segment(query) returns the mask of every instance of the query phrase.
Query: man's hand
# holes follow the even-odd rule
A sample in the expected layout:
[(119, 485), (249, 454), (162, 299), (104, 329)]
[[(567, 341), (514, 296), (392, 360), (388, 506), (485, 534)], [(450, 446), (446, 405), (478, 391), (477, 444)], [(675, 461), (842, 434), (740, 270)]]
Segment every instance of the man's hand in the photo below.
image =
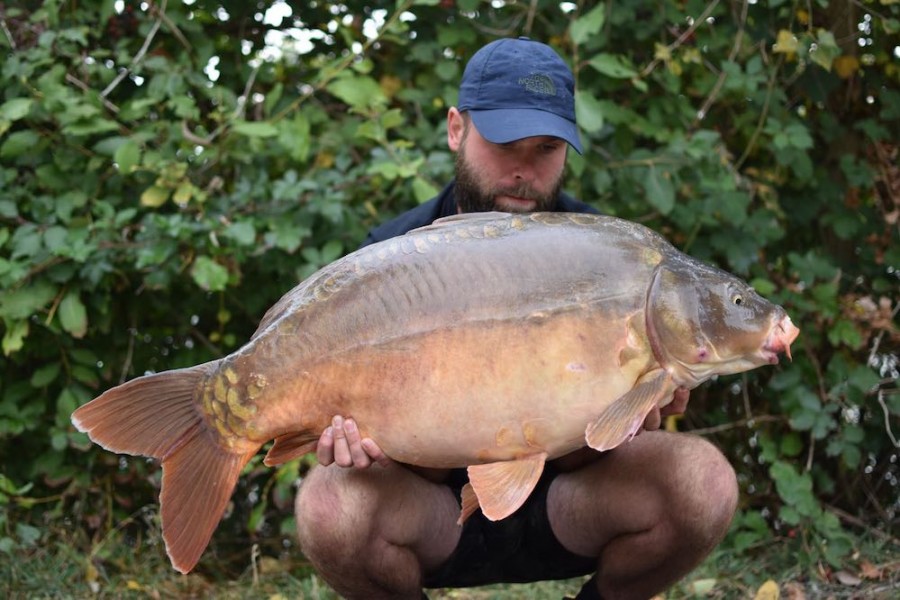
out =
[(657, 430), (661, 427), (663, 417), (679, 414), (683, 414), (689, 401), (689, 389), (680, 388), (675, 391), (672, 402), (661, 409), (656, 407), (646, 416), (642, 429), (650, 431)]
[(384, 466), (388, 465), (391, 461), (374, 441), (369, 438), (362, 438), (354, 419), (345, 419), (340, 416), (335, 416), (330, 427), (326, 428), (319, 439), (316, 450), (318, 462), (325, 466), (334, 463), (342, 467), (367, 468), (375, 462)]

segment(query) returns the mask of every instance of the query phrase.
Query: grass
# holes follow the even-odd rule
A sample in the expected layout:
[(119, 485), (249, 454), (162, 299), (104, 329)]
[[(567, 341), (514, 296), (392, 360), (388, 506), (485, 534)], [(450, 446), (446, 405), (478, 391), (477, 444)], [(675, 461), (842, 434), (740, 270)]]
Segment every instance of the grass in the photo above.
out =
[[(244, 598), (330, 600), (337, 597), (295, 549), (285, 548), (279, 558), (265, 555), (253, 546), (229, 553), (221, 543), (208, 550), (196, 571), (184, 577), (171, 569), (158, 538), (151, 533), (139, 538), (120, 529), (93, 543), (59, 524), (49, 524), (39, 542), (27, 548), (11, 548), (8, 558), (0, 555), (0, 596), (11, 599), (60, 598), (125, 599), (212, 598), (228, 600)], [(793, 600), (834, 599), (864, 599), (891, 600), (900, 597), (900, 549), (894, 540), (862, 537), (856, 540), (856, 550), (841, 571), (819, 567), (804, 573), (791, 553), (791, 545), (777, 541), (738, 555), (720, 547), (689, 576), (656, 600), (755, 598), (765, 582), (772, 579), (782, 598)], [(576, 594), (583, 579), (517, 585), (498, 585), (467, 589), (428, 590), (429, 598), (469, 600), (558, 599)]]

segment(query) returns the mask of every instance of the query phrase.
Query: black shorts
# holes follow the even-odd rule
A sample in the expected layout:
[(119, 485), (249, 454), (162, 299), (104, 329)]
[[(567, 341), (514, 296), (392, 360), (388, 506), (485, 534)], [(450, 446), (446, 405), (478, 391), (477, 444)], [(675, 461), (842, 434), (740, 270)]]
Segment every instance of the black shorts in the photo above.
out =
[[(538, 484), (521, 508), (507, 518), (494, 522), (489, 520), (478, 510), (465, 521), (458, 545), (446, 562), (434, 571), (423, 576), (423, 586), (427, 588), (480, 586), (496, 583), (520, 583), (573, 578), (595, 572), (597, 567), (597, 558), (577, 555), (564, 548), (552, 531), (547, 514), (547, 492), (552, 481), (558, 473), (547, 464)], [(448, 484), (459, 498), (461, 489), (467, 481), (465, 470), (453, 470)]]

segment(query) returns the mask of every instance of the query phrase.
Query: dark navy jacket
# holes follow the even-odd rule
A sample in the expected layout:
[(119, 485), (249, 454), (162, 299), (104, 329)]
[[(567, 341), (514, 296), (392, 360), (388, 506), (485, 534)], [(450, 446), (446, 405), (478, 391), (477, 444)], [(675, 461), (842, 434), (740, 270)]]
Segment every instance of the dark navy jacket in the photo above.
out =
[[(454, 194), (455, 180), (453, 180), (434, 198), (371, 230), (360, 247), (402, 235), (416, 228), (428, 225), (440, 218), (458, 214), (457, 206)], [(565, 194), (560, 194), (558, 205), (554, 210), (560, 212), (599, 213), (596, 209)]]

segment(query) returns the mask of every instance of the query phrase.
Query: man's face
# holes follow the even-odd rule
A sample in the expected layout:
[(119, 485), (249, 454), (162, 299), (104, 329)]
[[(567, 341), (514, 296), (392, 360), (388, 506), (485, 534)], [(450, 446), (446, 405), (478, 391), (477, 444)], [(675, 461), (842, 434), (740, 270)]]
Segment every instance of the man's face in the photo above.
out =
[(526, 138), (505, 144), (494, 144), (484, 139), (467, 118), (457, 144), (455, 193), (460, 213), (480, 212), (496, 210), (510, 212), (546, 211), (555, 209), (562, 183), (566, 152), (566, 142), (558, 138), (543, 136)]

